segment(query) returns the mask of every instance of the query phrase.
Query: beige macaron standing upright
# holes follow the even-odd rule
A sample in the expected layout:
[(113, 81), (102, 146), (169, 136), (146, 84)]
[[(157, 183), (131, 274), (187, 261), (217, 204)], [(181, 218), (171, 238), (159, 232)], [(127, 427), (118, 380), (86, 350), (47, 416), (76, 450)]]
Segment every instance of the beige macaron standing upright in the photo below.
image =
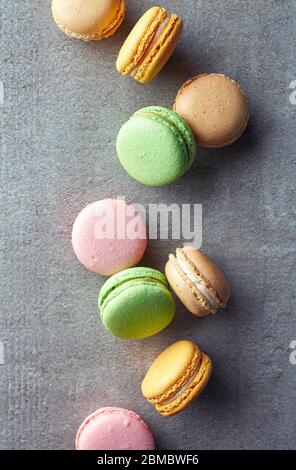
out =
[(114, 34), (121, 24), (125, 16), (126, 5), (124, 0), (52, 0), (52, 11), (53, 17), (58, 27), (67, 35), (73, 38), (84, 40), (84, 41), (99, 40), (106, 38)]
[(193, 247), (185, 247), (176, 249), (176, 255), (170, 254), (165, 270), (167, 278), (172, 289), (190, 312), (198, 316), (205, 316), (211, 314), (215, 314), (219, 308), (225, 308), (229, 299), (231, 292), (230, 285), (223, 274), (211, 259), (206, 256), (203, 252)]
[(192, 78), (184, 83), (177, 95), (174, 106), (174, 110), (180, 114), (187, 122), (195, 135), (197, 143), (204, 147), (211, 147), (216, 148), (223, 147), (232, 143), (238, 139), (244, 131), (247, 125), (249, 117), (249, 113), (247, 99), (245, 94), (237, 83), (226, 75), (215, 73), (203, 73)]

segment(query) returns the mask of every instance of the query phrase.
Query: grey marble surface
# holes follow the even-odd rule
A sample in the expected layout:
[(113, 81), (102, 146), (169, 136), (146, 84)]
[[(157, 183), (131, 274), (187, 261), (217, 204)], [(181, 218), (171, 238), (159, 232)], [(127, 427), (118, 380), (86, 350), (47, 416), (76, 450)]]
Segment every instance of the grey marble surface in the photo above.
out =
[[(4, 99), (0, 107), (2, 129), (0, 240), (0, 340), (4, 346), (4, 364), (0, 366), (0, 449), (72, 449), (77, 428), (84, 417), (98, 407), (110, 405), (130, 408), (141, 414), (153, 430), (159, 449), (294, 449), (296, 440), (295, 392), (296, 388), (296, 366), (289, 362), (291, 340), (296, 340), (295, 321), (295, 129), (296, 107), (289, 86), (295, 78), (296, 0), (230, 0), (162, 1), (163, 5), (183, 16), (185, 27), (181, 42), (166, 68), (153, 83), (145, 87), (117, 74), (114, 65), (120, 45), (136, 20), (154, 1), (128, 1), (127, 18), (118, 33), (106, 41), (88, 44), (69, 39), (58, 30), (52, 21), (49, 0), (1, 0), (2, 32), (0, 79), (4, 85)], [(120, 195), (135, 203), (198, 203), (203, 205), (203, 249), (216, 260), (231, 282), (233, 293), (229, 308), (212, 318), (196, 319), (178, 304), (178, 312), (172, 325), (160, 334), (140, 342), (120, 341), (106, 332), (98, 320), (97, 295), (103, 279), (85, 270), (73, 256), (70, 240), (72, 223), (80, 209), (90, 201)], [(118, 163), (115, 148), (117, 131), (134, 110), (153, 103), (171, 106), (179, 86), (188, 78), (202, 71), (225, 72), (238, 81), (249, 96), (251, 119), (247, 131), (237, 143), (223, 150), (200, 150), (193, 170), (176, 183), (166, 188), (147, 188), (131, 180)], [(139, 385), (147, 368), (158, 352), (178, 338), (193, 338), (212, 356), (214, 366), (213, 377), (205, 393), (187, 410), (172, 418), (160, 417), (141, 395)], [(153, 240), (142, 263), (163, 270), (168, 253), (179, 243)]]

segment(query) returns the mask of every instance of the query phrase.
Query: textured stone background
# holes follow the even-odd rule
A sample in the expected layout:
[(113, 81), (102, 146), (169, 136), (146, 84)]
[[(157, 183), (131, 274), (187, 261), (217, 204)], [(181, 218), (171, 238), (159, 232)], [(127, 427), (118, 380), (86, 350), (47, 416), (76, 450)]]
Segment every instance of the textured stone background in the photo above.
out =
[[(87, 44), (69, 39), (56, 28), (51, 17), (49, 0), (1, 0), (2, 40), (0, 79), (4, 82), (5, 98), (0, 110), (2, 127), (0, 252), (1, 274), (0, 339), (5, 347), (5, 364), (0, 366), (0, 448), (52, 449), (73, 448), (75, 433), (82, 419), (98, 407), (108, 405), (127, 407), (139, 412), (152, 427), (159, 449), (295, 448), (296, 424), (295, 407), (296, 367), (289, 362), (290, 342), (295, 338), (295, 126), (296, 106), (289, 102), (289, 83), (295, 79), (296, 1), (228, 0), (162, 1), (163, 5), (175, 10), (185, 18), (185, 29), (179, 46), (167, 67), (153, 83), (145, 87), (117, 75), (114, 65), (119, 47), (136, 20), (154, 1), (128, 1), (127, 20), (115, 36), (103, 42)], [(71, 225), (80, 209), (93, 200), (125, 194), (128, 201), (142, 203), (201, 203), (203, 207), (203, 248), (224, 270), (232, 285), (233, 294), (229, 308), (215, 317), (197, 320), (180, 306), (173, 324), (158, 336), (139, 342), (120, 341), (108, 334), (99, 323), (96, 300), (103, 279), (85, 270), (74, 258), (70, 242)], [(118, 163), (115, 150), (115, 138), (122, 123), (139, 107), (154, 104), (171, 106), (178, 88), (185, 80), (201, 71), (223, 71), (238, 80), (248, 94), (252, 118), (247, 131), (237, 143), (223, 150), (202, 150), (191, 172), (175, 184), (161, 189), (146, 188), (131, 180)], [(213, 357), (214, 373), (207, 390), (190, 408), (175, 417), (163, 418), (142, 398), (139, 386), (146, 369), (159, 351), (178, 338), (192, 338)], [(142, 264), (163, 269), (169, 251), (176, 247), (176, 242), (153, 241)]]

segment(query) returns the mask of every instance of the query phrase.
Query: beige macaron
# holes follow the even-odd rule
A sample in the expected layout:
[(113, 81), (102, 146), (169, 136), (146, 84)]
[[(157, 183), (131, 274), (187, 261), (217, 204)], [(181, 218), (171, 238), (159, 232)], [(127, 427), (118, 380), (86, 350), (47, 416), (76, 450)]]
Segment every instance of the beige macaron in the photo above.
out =
[(106, 38), (114, 34), (121, 24), (125, 16), (125, 0), (52, 0), (52, 11), (53, 17), (57, 25), (64, 33), (73, 38), (84, 40), (84, 41), (99, 40)]
[(249, 117), (248, 102), (245, 94), (237, 83), (226, 75), (215, 73), (204, 73), (192, 78), (183, 84), (177, 95), (173, 109), (185, 119), (192, 129), (195, 135), (198, 144), (205, 147), (223, 147), (232, 143), (238, 139), (244, 131), (247, 125)]
[(171, 287), (175, 293), (190, 312), (198, 316), (205, 316), (211, 314), (215, 314), (219, 308), (225, 308), (229, 299), (231, 292), (230, 286), (223, 274), (218, 268), (213, 261), (202, 252), (193, 247), (185, 247), (176, 249), (176, 255), (170, 254), (165, 270), (167, 278)]

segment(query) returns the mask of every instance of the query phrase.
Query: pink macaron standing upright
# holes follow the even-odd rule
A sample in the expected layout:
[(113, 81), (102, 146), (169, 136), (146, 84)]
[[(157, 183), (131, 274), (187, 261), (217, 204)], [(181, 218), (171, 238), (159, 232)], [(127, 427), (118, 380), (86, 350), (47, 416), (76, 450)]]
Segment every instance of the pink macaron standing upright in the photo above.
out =
[(76, 450), (155, 450), (154, 439), (148, 425), (137, 414), (132, 411), (125, 409), (113, 407), (108, 407), (99, 409), (86, 418), (79, 428), (76, 438)]
[(74, 222), (72, 233), (72, 243), (74, 251), (79, 261), (88, 269), (98, 274), (107, 276), (112, 275), (124, 269), (135, 266), (139, 263), (143, 256), (147, 246), (146, 226), (140, 215), (134, 207), (126, 204), (124, 200), (103, 199), (90, 204), (81, 211)]

